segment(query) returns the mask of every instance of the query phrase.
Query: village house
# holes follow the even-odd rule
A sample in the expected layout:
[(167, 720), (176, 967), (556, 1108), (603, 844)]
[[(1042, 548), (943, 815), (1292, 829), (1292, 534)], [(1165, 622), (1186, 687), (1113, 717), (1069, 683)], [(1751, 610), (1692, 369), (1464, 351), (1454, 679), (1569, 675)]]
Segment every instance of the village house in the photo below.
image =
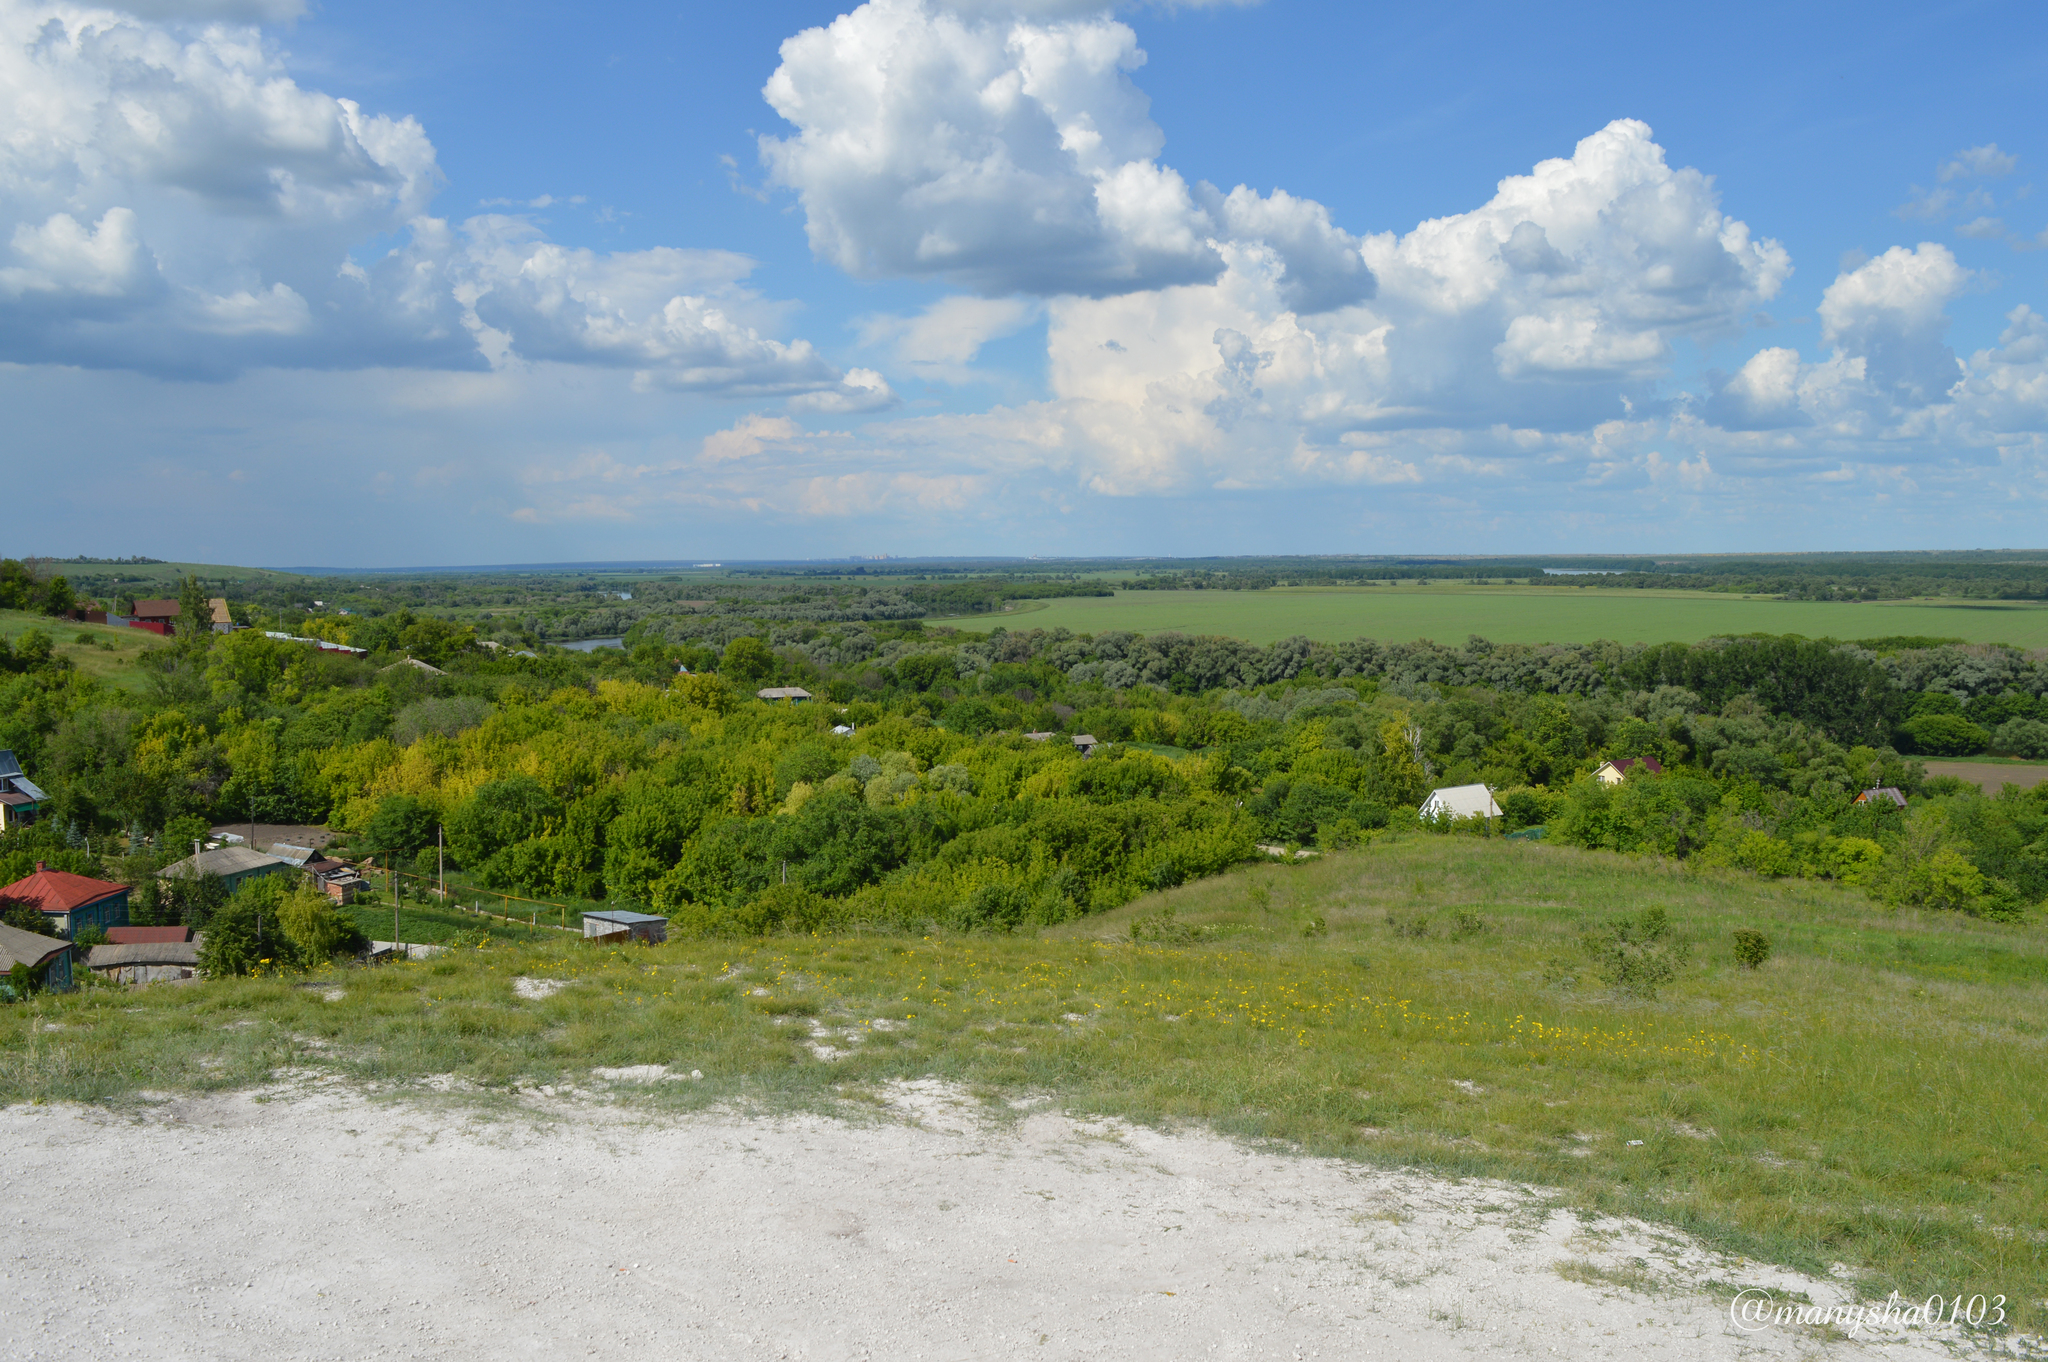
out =
[(12, 749), (0, 749), (0, 830), (33, 824), (49, 797), (24, 774)]
[(1633, 772), (1642, 771), (1654, 775), (1662, 775), (1661, 764), (1653, 757), (1625, 757), (1607, 761), (1594, 771), (1594, 778), (1603, 784), (1612, 786), (1620, 783)]
[(1902, 791), (1894, 787), (1876, 787), (1861, 791), (1852, 802), (1856, 805), (1890, 805), (1902, 808), (1907, 806), (1907, 798)]
[(40, 982), (40, 987), (53, 992), (66, 992), (72, 987), (71, 964), (74, 949), (70, 942), (45, 936), (0, 923), (0, 983), (18, 963)]
[(800, 687), (775, 687), (762, 689), (756, 692), (757, 698), (767, 701), (785, 701), (792, 704), (807, 702), (813, 698), (810, 692)]
[(83, 931), (127, 925), (129, 916), (130, 886), (48, 869), (45, 862), (37, 861), (34, 874), (0, 889), (0, 897), (33, 906), (44, 914), (53, 935), (73, 940)]

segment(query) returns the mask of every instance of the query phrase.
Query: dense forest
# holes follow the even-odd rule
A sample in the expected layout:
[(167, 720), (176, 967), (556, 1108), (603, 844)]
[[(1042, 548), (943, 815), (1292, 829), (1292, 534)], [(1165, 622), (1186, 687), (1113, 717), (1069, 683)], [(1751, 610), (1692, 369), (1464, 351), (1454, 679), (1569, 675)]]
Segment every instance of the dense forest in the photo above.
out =
[[(2010, 649), (1897, 640), (1714, 639), (1693, 646), (1342, 644), (1031, 630), (952, 631), (853, 611), (876, 592), (834, 584), (835, 597), (785, 593), (772, 620), (735, 611), (650, 613), (630, 626), (627, 649), (488, 648), (475, 627), (401, 608), (351, 624), (361, 658), (251, 631), (184, 631), (148, 653), (142, 688), (118, 689), (74, 670), (33, 630), (0, 657), (0, 736), (54, 799), (44, 823), (0, 839), (0, 884), (38, 858), (144, 874), (213, 821), (328, 822), (359, 853), (431, 859), (438, 829), (453, 863), (481, 884), (527, 894), (625, 900), (674, 916), (683, 930), (735, 931), (851, 920), (910, 928), (1005, 929), (1081, 916), (1261, 855), (1260, 846), (1342, 847), (1389, 835), (1500, 833), (1540, 825), (1553, 840), (1780, 874), (1839, 878), (1887, 900), (2013, 918), (2048, 896), (2048, 786), (1988, 798), (1957, 779), (1928, 778), (1918, 757), (1985, 748), (2048, 756), (2048, 662)], [(1425, 828), (1416, 809), (1432, 787), (1484, 781), (1507, 814), (1495, 824)], [(1655, 757), (1664, 769), (1609, 788), (1589, 776), (1605, 758)], [(764, 703), (753, 692), (769, 685), (808, 687), (812, 704)], [(1903, 790), (1907, 806), (1852, 801), (1876, 785)], [(847, 607), (824, 619), (803, 613), (827, 598)], [(1085, 756), (1073, 736), (1104, 743)]]

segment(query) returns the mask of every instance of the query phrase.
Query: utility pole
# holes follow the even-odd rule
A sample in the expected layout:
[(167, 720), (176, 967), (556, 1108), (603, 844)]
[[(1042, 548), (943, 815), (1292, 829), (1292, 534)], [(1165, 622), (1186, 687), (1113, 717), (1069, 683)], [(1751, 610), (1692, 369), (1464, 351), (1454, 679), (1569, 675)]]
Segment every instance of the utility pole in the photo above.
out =
[(442, 827), (437, 824), (437, 867), (441, 900), (444, 906), (447, 898), (446, 888), (444, 836)]
[(395, 855), (387, 850), (387, 875), (393, 894), (394, 926), (393, 939), (394, 955), (403, 947), (400, 939), (399, 896)]

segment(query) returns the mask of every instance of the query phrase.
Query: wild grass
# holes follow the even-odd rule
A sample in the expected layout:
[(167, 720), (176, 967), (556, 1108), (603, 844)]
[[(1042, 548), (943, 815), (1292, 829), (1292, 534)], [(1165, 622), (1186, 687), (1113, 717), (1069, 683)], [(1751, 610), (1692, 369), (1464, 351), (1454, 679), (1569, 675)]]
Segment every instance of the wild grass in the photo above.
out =
[(140, 664), (144, 652), (168, 644), (165, 639), (150, 632), (127, 627), (86, 624), (17, 611), (0, 611), (0, 636), (12, 646), (29, 629), (40, 629), (52, 639), (54, 655), (71, 660), (80, 672), (126, 690), (141, 690), (148, 685), (149, 674)]
[[(2040, 928), (1886, 912), (1859, 895), (1810, 882), (1774, 883), (1538, 844), (1413, 836), (1292, 866), (1251, 866), (1034, 938), (813, 937), (605, 949), (563, 937), (466, 949), (426, 962), (339, 971), (317, 980), (246, 980), (86, 994), (0, 1010), (0, 1101), (124, 1101), (137, 1090), (249, 1086), (290, 1065), (403, 1088), (442, 1073), (488, 1093), (541, 1084), (593, 1087), (592, 1068), (658, 1064), (705, 1078), (633, 1090), (653, 1108), (735, 1103), (851, 1110), (883, 1082), (932, 1075), (993, 1095), (1052, 1095), (1071, 1110), (1163, 1124), (1188, 1123), (1348, 1159), (1556, 1186), (1577, 1204), (1680, 1226), (1729, 1252), (1818, 1272), (1847, 1262), (1873, 1294), (2005, 1293), (2022, 1328), (2040, 1328), (2048, 1289), (2048, 1176), (2044, 1176), (2043, 1049), (2048, 1032), (2048, 942)], [(1678, 975), (1649, 998), (1610, 990), (1581, 938), (1618, 916), (1661, 907), (1687, 951)], [(1732, 950), (1735, 929), (1763, 931), (1774, 945), (1761, 969), (1742, 968)], [(520, 976), (569, 981), (548, 998), (520, 997)]]
[[(1119, 591), (1114, 596), (1054, 598), (1015, 627), (1050, 629), (1063, 626), (1081, 634), (1125, 629), (1149, 635), (1167, 630), (1232, 637), (1263, 645), (1295, 634), (1330, 643), (1364, 637), (1399, 643), (1426, 637), (1447, 646), (1461, 646), (1473, 633), (1498, 643), (1691, 642), (1714, 635), (1760, 632), (1849, 639), (1911, 634), (2007, 643), (2024, 648), (2048, 647), (2048, 607), (2022, 602), (1901, 601), (1869, 602), (1792, 601), (1704, 592), (1582, 587), (1522, 587), (1404, 584), (1399, 586), (1282, 588), (1260, 591)], [(981, 615), (951, 622), (983, 629), (997, 616)]]

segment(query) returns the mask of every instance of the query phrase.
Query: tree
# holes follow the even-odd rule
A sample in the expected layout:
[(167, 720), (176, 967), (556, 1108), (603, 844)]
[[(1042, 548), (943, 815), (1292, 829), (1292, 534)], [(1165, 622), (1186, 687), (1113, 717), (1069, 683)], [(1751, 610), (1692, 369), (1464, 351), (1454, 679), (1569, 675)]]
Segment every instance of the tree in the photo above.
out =
[(413, 852), (435, 843), (438, 818), (434, 809), (411, 795), (387, 795), (379, 804), (364, 830), (364, 840), (372, 852), (383, 853), (398, 851)]
[(183, 645), (196, 651), (205, 649), (211, 639), (211, 605), (197, 576), (187, 576), (182, 579), (179, 600), (179, 615), (177, 625), (177, 636)]
[(75, 593), (64, 576), (56, 575), (44, 587), (41, 594), (42, 608), (45, 614), (54, 617), (67, 615), (78, 605)]
[(28, 567), (17, 559), (0, 559), (0, 609), (25, 610), (30, 608), (36, 588), (34, 576)]
[(773, 675), (777, 665), (776, 657), (761, 640), (752, 636), (744, 635), (731, 641), (726, 647), (720, 670), (725, 675), (741, 686), (756, 686)]

